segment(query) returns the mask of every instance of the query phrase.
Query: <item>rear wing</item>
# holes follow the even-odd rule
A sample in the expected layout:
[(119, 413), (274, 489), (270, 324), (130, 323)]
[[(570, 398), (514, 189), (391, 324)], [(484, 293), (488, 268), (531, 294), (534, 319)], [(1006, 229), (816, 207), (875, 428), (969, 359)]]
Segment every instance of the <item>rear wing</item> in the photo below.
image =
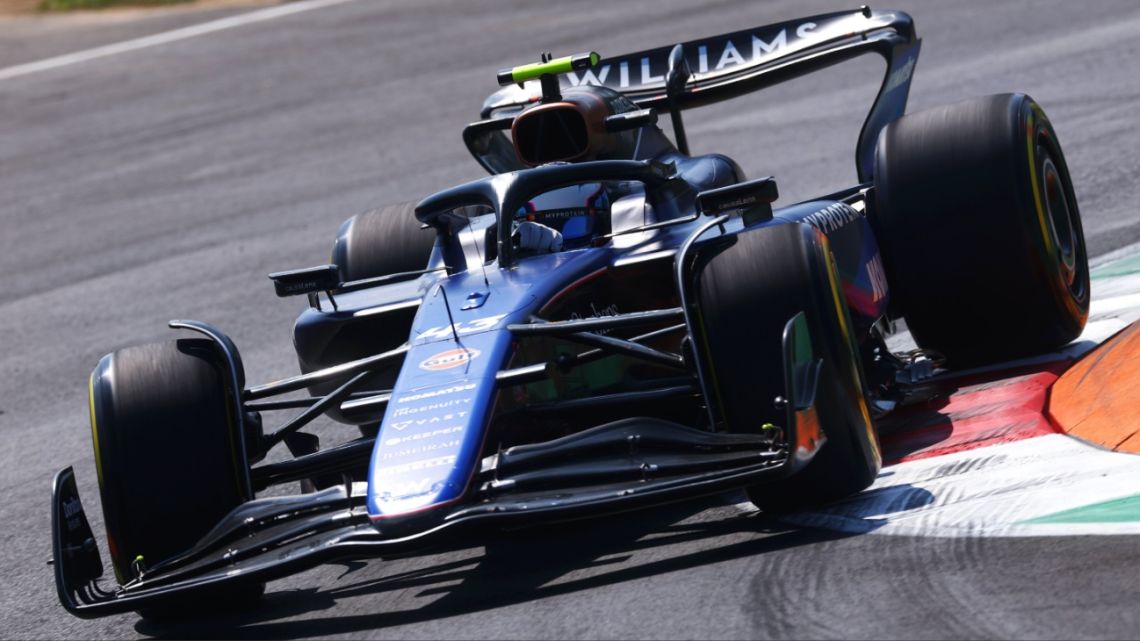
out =
[[(868, 53), (877, 53), (887, 61), (887, 68), (877, 96), (862, 127), (856, 147), (856, 166), (861, 183), (871, 180), (875, 145), (881, 129), (904, 114), (913, 71), (922, 41), (916, 37), (913, 19), (902, 11), (873, 11), (865, 7), (858, 10), (823, 14), (681, 43), (686, 61), (692, 74), (675, 101), (680, 110), (712, 104), (774, 85)], [(620, 92), (642, 107), (663, 110), (669, 105), (664, 82), (672, 45), (660, 48), (602, 59), (593, 68), (568, 72), (559, 77), (563, 88), (584, 85), (605, 86)], [(491, 95), (484, 103), (481, 116), (484, 120), (468, 125), (463, 137), (473, 155), (492, 173), (520, 168), (512, 165), (513, 148), (501, 130), (509, 128), (511, 117), (540, 94), (537, 80), (522, 86), (509, 86)]]

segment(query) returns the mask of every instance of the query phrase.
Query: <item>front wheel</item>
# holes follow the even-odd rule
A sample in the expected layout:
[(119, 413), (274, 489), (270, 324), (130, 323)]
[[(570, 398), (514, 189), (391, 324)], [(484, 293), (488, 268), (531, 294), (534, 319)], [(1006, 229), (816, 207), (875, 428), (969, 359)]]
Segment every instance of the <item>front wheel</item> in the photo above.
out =
[(813, 354), (823, 361), (814, 404), (826, 441), (807, 466), (786, 479), (747, 489), (750, 500), (764, 511), (781, 511), (841, 498), (861, 491), (873, 482), (881, 465), (880, 448), (864, 394), (863, 377), (847, 306), (838, 286), (838, 277), (825, 234), (807, 225), (787, 224), (749, 230), (713, 241), (698, 257), (696, 289), (699, 319), (716, 394), (714, 400), (730, 431), (756, 433), (765, 422), (783, 426), (788, 420), (786, 410), (776, 407), (776, 398), (786, 394), (783, 363), (783, 332), (790, 318), (801, 312), (805, 314)]
[[(126, 348), (103, 357), (91, 375), (89, 388), (92, 437), (110, 555), (118, 582), (124, 583), (136, 577), (139, 571), (187, 551), (230, 511), (251, 497), (247, 487), (238, 442), (240, 435), (228, 408), (225, 371), (213, 343), (203, 339), (185, 339)], [(261, 593), (262, 585), (245, 586), (232, 594)]]

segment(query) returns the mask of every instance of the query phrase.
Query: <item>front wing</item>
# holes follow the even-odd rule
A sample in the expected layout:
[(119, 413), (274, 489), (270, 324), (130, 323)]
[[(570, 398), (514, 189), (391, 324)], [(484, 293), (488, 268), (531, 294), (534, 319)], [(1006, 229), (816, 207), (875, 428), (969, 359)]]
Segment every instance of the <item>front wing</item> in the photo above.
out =
[[(805, 463), (762, 436), (713, 433), (653, 419), (627, 419), (519, 452), (516, 460), (497, 460), (496, 480), (485, 482), (478, 501), (447, 506), (415, 518), (369, 523), (362, 483), (345, 483), (313, 494), (257, 499), (237, 507), (193, 548), (152, 568), (142, 568), (133, 580), (110, 589), (100, 586), (103, 569), (97, 545), (80, 499), (73, 470), (67, 467), (56, 475), (52, 503), (54, 569), (59, 598), (67, 610), (78, 617), (93, 618), (206, 595), (224, 586), (266, 582), (328, 562), (462, 548), (482, 544), (498, 530), (607, 514), (717, 493), (786, 476)], [(514, 487), (511, 474), (527, 479), (527, 491), (496, 491)], [(531, 464), (542, 459), (570, 461), (546, 466), (536, 475)], [(602, 457), (574, 457), (573, 451), (603, 452)]]

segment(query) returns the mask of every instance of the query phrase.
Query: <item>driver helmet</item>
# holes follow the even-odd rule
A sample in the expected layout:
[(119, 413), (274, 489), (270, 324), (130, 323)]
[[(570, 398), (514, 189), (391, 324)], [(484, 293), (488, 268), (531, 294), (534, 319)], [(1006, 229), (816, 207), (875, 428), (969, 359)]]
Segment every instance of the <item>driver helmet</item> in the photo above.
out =
[(604, 183), (583, 183), (553, 190), (539, 194), (518, 209), (514, 217), (516, 224), (525, 221), (540, 224), (559, 232), (562, 237), (563, 249), (573, 249), (588, 246), (592, 239), (610, 233), (610, 197)]

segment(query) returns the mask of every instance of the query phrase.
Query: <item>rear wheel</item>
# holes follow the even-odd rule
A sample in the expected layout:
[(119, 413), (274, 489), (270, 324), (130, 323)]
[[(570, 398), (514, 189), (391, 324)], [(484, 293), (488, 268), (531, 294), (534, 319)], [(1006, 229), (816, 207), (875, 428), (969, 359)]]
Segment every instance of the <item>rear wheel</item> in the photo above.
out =
[(884, 129), (878, 142), (875, 164), (876, 205), (871, 216), (884, 253), (894, 304), (920, 346), (940, 352), (956, 365), (980, 364), (1052, 350), (1078, 337), (1086, 321), (1089, 303), (1089, 271), (1081, 221), (1066, 162), (1051, 124), (1039, 106), (1023, 93), (988, 96), (905, 116)]
[[(332, 252), (332, 262), (338, 266), (341, 280), (346, 282), (426, 269), (430, 260), (436, 239), (435, 231), (422, 229), (414, 215), (414, 203), (403, 203), (383, 207), (353, 216), (341, 224)], [(371, 379), (369, 385), (379, 389), (390, 388), (394, 383), (396, 371), (389, 371)], [(313, 397), (329, 393), (337, 386), (336, 382), (313, 384), (309, 389)], [(373, 352), (362, 342), (357, 350), (344, 353), (344, 361), (365, 357)], [(375, 437), (378, 421), (370, 421), (365, 425), (360, 425), (360, 431), (364, 436)], [(347, 422), (338, 408), (328, 412), (335, 420)]]
[[(213, 343), (202, 339), (181, 340), (126, 348), (103, 357), (90, 379), (91, 426), (105, 523), (112, 562), (120, 584), (133, 579), (138, 568), (157, 564), (189, 549), (228, 513), (249, 498), (237, 441), (239, 428), (231, 417), (223, 368)], [(262, 586), (245, 586), (233, 594), (261, 593)]]
[(787, 424), (787, 411), (776, 406), (776, 397), (785, 395), (782, 337), (787, 321), (802, 311), (806, 317), (814, 356), (823, 362), (815, 399), (816, 412), (827, 441), (805, 467), (786, 479), (748, 489), (749, 500), (765, 511), (780, 511), (840, 498), (861, 491), (875, 479), (880, 466), (879, 445), (863, 392), (861, 366), (850, 331), (851, 323), (825, 235), (813, 228), (799, 223), (747, 231), (723, 239), (724, 246), (702, 251), (696, 287), (706, 353), (717, 392), (717, 404), (730, 430), (755, 433), (763, 423)]
[(405, 203), (384, 207), (359, 214), (348, 219), (341, 225), (333, 250), (332, 261), (339, 267), (342, 280), (351, 281), (425, 269), (429, 261), (436, 238), (432, 230), (423, 230), (414, 216), (414, 204)]

